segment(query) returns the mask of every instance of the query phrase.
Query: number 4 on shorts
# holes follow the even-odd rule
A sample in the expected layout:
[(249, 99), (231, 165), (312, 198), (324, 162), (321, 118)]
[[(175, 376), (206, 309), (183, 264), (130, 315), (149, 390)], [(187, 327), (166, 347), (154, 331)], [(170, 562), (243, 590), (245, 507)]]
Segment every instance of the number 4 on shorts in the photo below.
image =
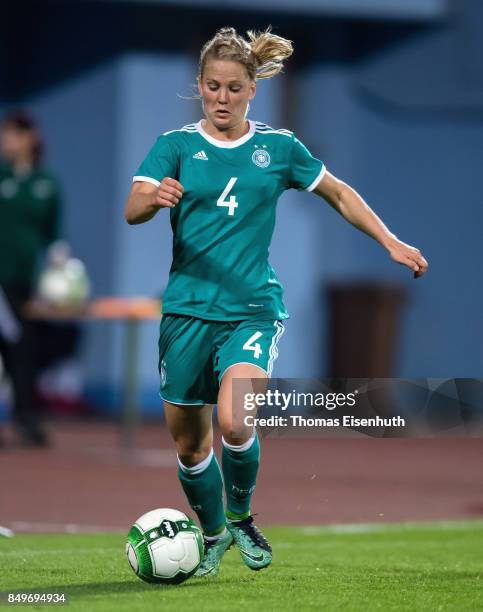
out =
[(250, 350), (254, 352), (254, 356), (257, 360), (262, 353), (262, 350), (260, 344), (255, 342), (264, 334), (257, 331), (249, 338), (243, 346), (243, 350)]

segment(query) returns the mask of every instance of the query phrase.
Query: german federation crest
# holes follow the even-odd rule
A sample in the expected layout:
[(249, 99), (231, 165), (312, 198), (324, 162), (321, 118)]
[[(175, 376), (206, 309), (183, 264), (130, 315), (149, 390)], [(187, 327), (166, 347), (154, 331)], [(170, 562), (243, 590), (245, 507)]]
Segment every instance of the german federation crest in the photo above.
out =
[(265, 168), (269, 166), (271, 160), (268, 151), (261, 149), (256, 149), (252, 155), (252, 160), (254, 164), (262, 168)]

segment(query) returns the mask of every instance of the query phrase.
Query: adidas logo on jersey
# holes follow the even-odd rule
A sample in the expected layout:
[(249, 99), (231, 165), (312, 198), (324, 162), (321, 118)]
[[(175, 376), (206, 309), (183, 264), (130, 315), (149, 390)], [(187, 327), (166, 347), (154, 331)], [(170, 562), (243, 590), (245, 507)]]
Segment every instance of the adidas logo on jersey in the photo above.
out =
[(204, 150), (202, 150), (193, 155), (193, 159), (208, 160), (208, 158)]

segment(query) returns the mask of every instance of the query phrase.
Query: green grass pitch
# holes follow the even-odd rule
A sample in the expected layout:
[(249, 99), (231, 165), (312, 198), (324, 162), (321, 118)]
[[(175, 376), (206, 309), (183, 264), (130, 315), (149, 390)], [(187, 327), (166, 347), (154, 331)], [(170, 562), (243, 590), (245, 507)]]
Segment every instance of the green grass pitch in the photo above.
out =
[[(0, 590), (65, 591), (69, 596), (68, 611), (96, 611), (123, 610), (130, 611), (163, 610), (192, 611), (243, 610), (346, 610), (369, 611), (375, 610), (440, 611), (483, 610), (483, 522), (437, 523), (365, 527), (291, 527), (264, 529), (274, 548), (274, 562), (269, 569), (256, 573), (244, 566), (234, 547), (224, 557), (221, 574), (215, 579), (191, 579), (179, 586), (146, 585), (131, 572), (124, 554), (125, 535), (121, 534), (59, 535), (21, 535), (0, 539)], [(34, 609), (50, 607), (30, 604), (20, 607)], [(18, 607), (10, 604), (0, 604), (1, 609)]]

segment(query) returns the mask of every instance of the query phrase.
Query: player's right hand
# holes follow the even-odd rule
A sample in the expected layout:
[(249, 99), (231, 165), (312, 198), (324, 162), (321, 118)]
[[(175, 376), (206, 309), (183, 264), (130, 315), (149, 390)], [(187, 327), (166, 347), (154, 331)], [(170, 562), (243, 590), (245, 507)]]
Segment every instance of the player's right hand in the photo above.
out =
[(156, 193), (156, 204), (161, 207), (174, 208), (183, 196), (184, 190), (183, 186), (176, 180), (165, 176), (161, 182)]

